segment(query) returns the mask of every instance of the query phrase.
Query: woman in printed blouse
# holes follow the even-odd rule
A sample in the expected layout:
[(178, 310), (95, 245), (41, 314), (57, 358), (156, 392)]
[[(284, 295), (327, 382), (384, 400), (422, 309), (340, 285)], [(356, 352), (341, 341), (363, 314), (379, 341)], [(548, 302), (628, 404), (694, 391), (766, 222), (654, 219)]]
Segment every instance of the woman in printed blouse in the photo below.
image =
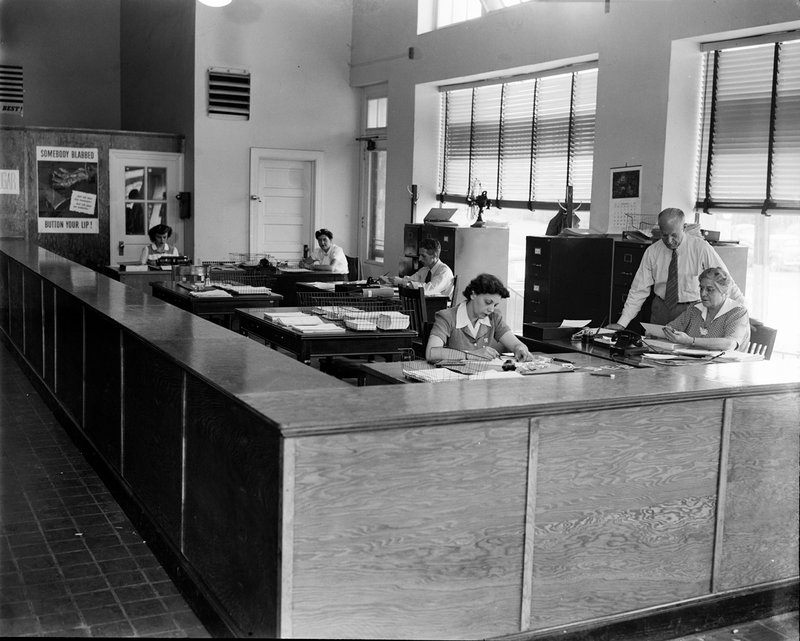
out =
[(664, 334), (669, 340), (690, 347), (714, 350), (746, 350), (750, 337), (750, 324), (748, 312), (745, 307), (727, 296), (732, 280), (722, 268), (712, 267), (703, 271), (699, 277), (701, 302), (688, 308), (679, 316), (664, 327)]
[(495, 309), (502, 299), (510, 297), (508, 290), (498, 278), (490, 274), (480, 274), (470, 282), (463, 293), (465, 302), (453, 307), (437, 312), (426, 347), (426, 359), (433, 362), (447, 358), (491, 359), (499, 356), (500, 351), (513, 352), (518, 361), (533, 360), (527, 348), (504, 321), (500, 312)]
[(166, 256), (179, 256), (177, 248), (173, 245), (169, 245), (167, 241), (172, 233), (172, 228), (164, 224), (159, 224), (150, 228), (148, 233), (151, 243), (143, 248), (140, 259), (140, 264), (156, 264), (159, 257)]

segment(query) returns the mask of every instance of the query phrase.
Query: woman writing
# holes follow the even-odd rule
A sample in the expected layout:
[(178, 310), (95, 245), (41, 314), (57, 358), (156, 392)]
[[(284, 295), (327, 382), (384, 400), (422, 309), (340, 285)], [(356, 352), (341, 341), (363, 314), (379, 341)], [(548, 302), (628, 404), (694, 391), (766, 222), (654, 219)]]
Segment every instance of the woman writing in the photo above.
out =
[(164, 224), (159, 224), (150, 228), (148, 233), (151, 243), (143, 248), (140, 259), (140, 264), (151, 264), (155, 265), (159, 257), (168, 256), (179, 256), (177, 248), (173, 245), (169, 245), (167, 241), (172, 233), (172, 228)]
[(728, 297), (731, 280), (725, 271), (717, 267), (712, 267), (703, 271), (699, 277), (701, 302), (688, 308), (679, 316), (664, 327), (664, 334), (669, 340), (686, 346), (712, 350), (743, 350), (747, 348), (750, 336), (750, 325), (748, 313), (745, 307)]
[(527, 361), (532, 359), (527, 347), (519, 340), (496, 309), (501, 300), (510, 296), (508, 290), (498, 278), (490, 274), (480, 274), (469, 283), (463, 293), (466, 302), (438, 312), (426, 346), (426, 360), (433, 362), (454, 357), (454, 350), (456, 358), (477, 359), (491, 359), (499, 356), (500, 351), (513, 352), (518, 361)]

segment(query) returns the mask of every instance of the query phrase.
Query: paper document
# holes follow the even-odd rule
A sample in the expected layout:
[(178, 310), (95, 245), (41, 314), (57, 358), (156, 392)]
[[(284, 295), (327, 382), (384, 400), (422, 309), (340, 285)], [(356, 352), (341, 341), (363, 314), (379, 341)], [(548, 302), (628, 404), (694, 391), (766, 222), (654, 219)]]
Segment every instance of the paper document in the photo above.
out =
[(648, 323), (642, 322), (641, 324), (644, 329), (647, 336), (652, 336), (660, 338), (664, 338), (666, 336), (663, 330), (664, 330), (665, 325)]
[(591, 323), (591, 319), (583, 320), (568, 320), (564, 319), (559, 327), (566, 328), (582, 328), (587, 326)]

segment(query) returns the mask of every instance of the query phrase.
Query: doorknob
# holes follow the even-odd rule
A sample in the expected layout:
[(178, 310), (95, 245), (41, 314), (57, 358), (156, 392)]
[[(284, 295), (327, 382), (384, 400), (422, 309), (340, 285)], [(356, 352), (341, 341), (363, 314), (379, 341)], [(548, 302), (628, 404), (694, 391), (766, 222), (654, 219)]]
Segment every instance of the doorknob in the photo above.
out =
[(124, 253), (125, 241), (119, 241), (118, 246), (118, 255), (123, 257)]
[(261, 202), (261, 197), (255, 194), (251, 194), (250, 197), (251, 200)]

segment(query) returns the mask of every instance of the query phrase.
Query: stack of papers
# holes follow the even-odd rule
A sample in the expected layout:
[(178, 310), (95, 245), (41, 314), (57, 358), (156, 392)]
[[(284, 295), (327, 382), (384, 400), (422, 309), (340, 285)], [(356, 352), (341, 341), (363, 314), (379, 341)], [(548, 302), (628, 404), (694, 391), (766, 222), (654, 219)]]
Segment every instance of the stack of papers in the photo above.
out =
[(282, 325), (294, 327), (303, 327), (323, 324), (323, 321), (317, 316), (300, 312), (293, 315), (282, 315), (272, 319), (276, 323)]
[(220, 289), (210, 289), (212, 290), (200, 291), (191, 291), (188, 293), (192, 296), (206, 298), (214, 298), (229, 297), (233, 296), (228, 292)]
[(376, 330), (376, 323), (368, 320), (362, 319), (347, 319), (345, 322), (346, 327), (353, 330), (360, 331), (372, 331)]
[(292, 326), (293, 329), (303, 333), (343, 333), (346, 331), (344, 327), (331, 323), (321, 322), (320, 324), (312, 325), (304, 325)]
[(407, 369), (403, 368), (403, 374), (408, 378), (424, 382), (465, 381), (469, 377), (444, 368), (420, 369)]
[(222, 289), (238, 294), (270, 294), (272, 293), (270, 288), (263, 286), (237, 285), (238, 284), (217, 284), (216, 286)]
[(377, 327), (384, 330), (402, 330), (408, 328), (410, 321), (410, 316), (394, 311), (387, 311), (380, 314), (376, 322)]

